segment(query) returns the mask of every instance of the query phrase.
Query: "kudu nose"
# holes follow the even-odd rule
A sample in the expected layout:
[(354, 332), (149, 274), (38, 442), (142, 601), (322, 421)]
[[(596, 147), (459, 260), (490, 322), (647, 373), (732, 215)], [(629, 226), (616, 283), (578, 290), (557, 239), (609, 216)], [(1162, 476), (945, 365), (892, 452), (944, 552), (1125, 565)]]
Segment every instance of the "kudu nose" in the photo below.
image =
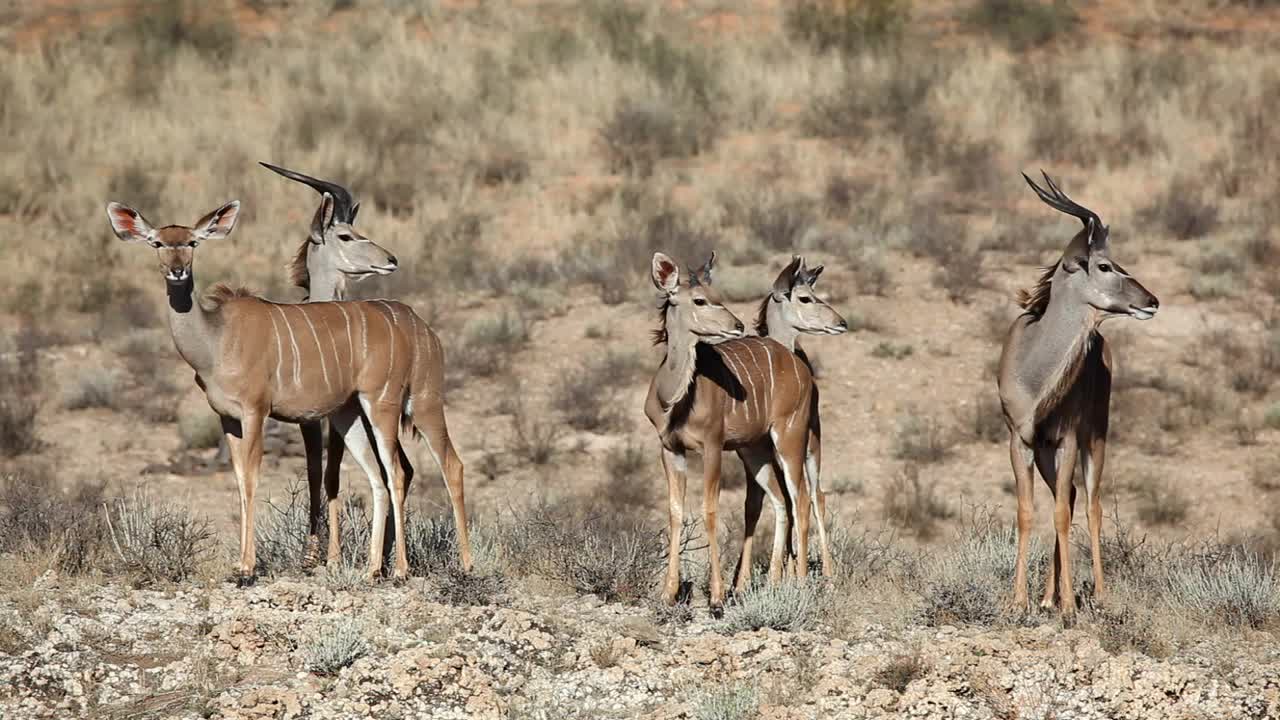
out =
[(837, 327), (842, 331), (848, 331), (848, 324), (846, 320), (842, 320)]
[(735, 322), (735, 328), (738, 333), (744, 333), (745, 329), (744, 325), (740, 320)]
[(394, 266), (398, 266), (398, 262), (396, 257), (394, 255), (390, 255), (388, 259), (389, 265)]

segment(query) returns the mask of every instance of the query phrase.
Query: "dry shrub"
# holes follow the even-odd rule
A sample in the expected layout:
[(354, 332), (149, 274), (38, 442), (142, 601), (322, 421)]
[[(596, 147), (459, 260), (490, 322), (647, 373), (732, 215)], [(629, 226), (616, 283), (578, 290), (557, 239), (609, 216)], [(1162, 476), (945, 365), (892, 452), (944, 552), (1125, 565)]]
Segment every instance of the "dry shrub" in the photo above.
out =
[(362, 625), (353, 618), (346, 617), (335, 620), (326, 627), (316, 629), (306, 635), (308, 639), (301, 649), (303, 665), (310, 672), (324, 676), (333, 676), (368, 653), (371, 647), (364, 637)]
[(994, 391), (978, 392), (969, 410), (969, 427), (975, 440), (991, 443), (996, 443), (1007, 439), (1008, 430), (1004, 418), (998, 395)]
[(791, 38), (810, 47), (818, 53), (834, 51), (853, 56), (866, 50), (895, 45), (899, 42), (909, 18), (909, 3), (901, 0), (799, 0), (789, 4), (784, 19), (784, 27)]
[(40, 390), (39, 358), (29, 324), (27, 329), (15, 336), (16, 350), (8, 355), (0, 355), (0, 456), (13, 457), (29, 453), (39, 448), (40, 444), (35, 429), (35, 422), (39, 407), (38, 394)]
[(691, 717), (695, 720), (755, 720), (759, 715), (760, 698), (758, 690), (752, 686), (741, 683), (735, 683), (727, 686), (717, 684), (700, 691), (690, 699)]
[(940, 462), (948, 456), (954, 444), (952, 434), (939, 420), (920, 416), (912, 410), (900, 416), (893, 444), (894, 457), (912, 463), (930, 464)]
[(658, 574), (665, 565), (665, 544), (661, 533), (632, 522), (613, 513), (593, 514), (586, 502), (560, 502), (536, 505), (516, 514), (501, 526), (501, 546), (509, 566), (520, 572), (532, 573), (565, 584), (580, 593), (597, 595), (607, 602), (639, 603), (653, 592)]
[(192, 576), (203, 561), (209, 558), (215, 546), (214, 532), (208, 522), (192, 516), (186, 508), (155, 499), (147, 490), (139, 488), (131, 497), (114, 500), (106, 505), (105, 514), (111, 545), (120, 564), (144, 583), (182, 582)]
[(1176, 608), (1190, 611), (1206, 621), (1223, 623), (1230, 626), (1260, 628), (1273, 623), (1280, 615), (1280, 582), (1277, 578), (1275, 564), (1246, 549), (1229, 545), (1209, 544), (1185, 557), (1180, 557), (1168, 567), (1165, 586), (1168, 601)]
[(891, 522), (925, 539), (933, 537), (937, 530), (937, 521), (951, 518), (955, 513), (938, 494), (935, 480), (921, 479), (921, 472), (917, 466), (909, 463), (903, 467), (901, 471), (890, 484), (885, 487), (884, 502), (885, 512)]
[(574, 429), (599, 433), (617, 429), (623, 425), (625, 420), (619, 404), (619, 394), (632, 372), (620, 375), (619, 371), (630, 367), (619, 359), (625, 356), (613, 353), (598, 357), (588, 357), (577, 370), (561, 374), (553, 388), (553, 406), (562, 413), (565, 422)]
[(1140, 216), (1144, 222), (1157, 224), (1177, 240), (1189, 240), (1204, 237), (1213, 231), (1219, 224), (1219, 208), (1205, 200), (1202, 184), (1189, 176), (1179, 176), (1174, 179), (1163, 193), (1141, 212)]
[(825, 599), (822, 586), (815, 581), (801, 579), (780, 584), (755, 584), (742, 594), (734, 596), (726, 606), (719, 628), (722, 632), (731, 633), (759, 630), (765, 628), (783, 631), (800, 631), (813, 629), (819, 621)]
[(646, 471), (650, 468), (651, 454), (638, 445), (630, 442), (610, 449), (606, 455), (605, 466), (606, 475), (604, 496), (614, 503), (625, 508), (641, 508), (650, 506), (655, 485), (652, 477), (646, 477)]
[(875, 63), (849, 63), (843, 66), (846, 76), (841, 86), (831, 93), (814, 96), (802, 120), (805, 131), (816, 136), (837, 139), (857, 139), (872, 131), (898, 133), (911, 161), (918, 160), (921, 154), (932, 156), (939, 148), (938, 125), (928, 106), (928, 98), (945, 80), (949, 71), (940, 55), (934, 52), (924, 57), (911, 53), (880, 56)]
[(65, 407), (70, 410), (98, 408), (114, 409), (118, 407), (120, 392), (118, 377), (115, 372), (99, 367), (86, 369), (76, 376), (74, 385), (69, 390), (64, 403)]
[(901, 693), (905, 692), (908, 685), (913, 681), (921, 677), (927, 672), (928, 668), (920, 652), (916, 652), (909, 654), (900, 654), (894, 657), (882, 668), (875, 673), (872, 679), (875, 684)]
[(527, 344), (530, 335), (524, 316), (513, 310), (504, 310), (498, 313), (475, 317), (463, 328), (462, 349), (452, 355), (452, 361), (447, 368), (466, 373), (470, 376), (489, 377), (505, 372), (513, 356)]
[(982, 253), (978, 248), (969, 244), (957, 241), (943, 246), (936, 257), (938, 265), (933, 274), (932, 278), (935, 285), (944, 290), (951, 301), (957, 303), (967, 303), (976, 291), (985, 285), (982, 278)]
[[(992, 625), (1000, 621), (1014, 577), (1017, 550), (1016, 535), (1013, 528), (1001, 525), (989, 519), (967, 524), (953, 542), (945, 544), (921, 566), (920, 575), (922, 602), (920, 613), (922, 622), (933, 626), (958, 623)], [(1040, 572), (1047, 554), (1034, 536), (1031, 541), (1028, 562), (1028, 579), (1030, 588), (1041, 586)]]
[(518, 396), (512, 402), (511, 408), (512, 420), (512, 440), (509, 451), (526, 462), (539, 467), (548, 465), (557, 453), (559, 440), (563, 433), (563, 427), (560, 423), (547, 421), (540, 417), (530, 414), (523, 398)]
[(801, 239), (806, 231), (818, 222), (814, 205), (808, 198), (771, 199), (751, 206), (747, 213), (747, 226), (752, 236), (765, 247), (774, 252), (796, 252), (799, 248)]
[(1164, 658), (1171, 652), (1168, 643), (1161, 635), (1155, 621), (1155, 614), (1151, 608), (1123, 601), (1117, 607), (1103, 607), (1096, 611), (1095, 620), (1101, 646), (1108, 652), (1114, 654), (1130, 651), (1135, 651), (1153, 658)]
[(1070, 5), (1062, 0), (978, 0), (969, 13), (969, 22), (977, 28), (999, 36), (1015, 49), (1022, 49), (1045, 44), (1072, 30), (1080, 20)]
[(631, 173), (641, 176), (649, 176), (661, 160), (695, 155), (708, 150), (713, 140), (712, 129), (694, 109), (672, 107), (659, 103), (641, 103), (627, 99), (614, 112), (610, 120), (600, 131), (611, 171)]
[(54, 477), (45, 469), (38, 466), (28, 466), (25, 470), (0, 477), (0, 551), (36, 558), (49, 563), (60, 572), (75, 574), (87, 573), (104, 565), (108, 551), (107, 533), (103, 521), (104, 488), (99, 484), (79, 483), (71, 493), (60, 492), (55, 486)]
[(1168, 481), (1162, 481), (1148, 477), (1141, 481), (1137, 493), (1137, 512), (1142, 521), (1151, 525), (1175, 525), (1185, 520), (1190, 509), (1190, 501), (1179, 487)]

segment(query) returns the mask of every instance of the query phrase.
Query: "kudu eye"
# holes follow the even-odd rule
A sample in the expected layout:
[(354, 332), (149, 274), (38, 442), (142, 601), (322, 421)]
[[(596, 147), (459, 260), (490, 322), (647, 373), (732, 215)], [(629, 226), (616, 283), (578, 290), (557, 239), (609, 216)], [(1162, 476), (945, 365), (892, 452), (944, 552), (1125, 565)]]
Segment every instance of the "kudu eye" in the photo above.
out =
[(188, 243), (189, 247), (193, 249), (197, 247), (199, 243), (197, 242), (199, 241), (192, 241)]
[(798, 298), (799, 302), (808, 304), (813, 302), (812, 298), (808, 296), (802, 296)]
[(704, 306), (708, 304), (708, 301), (704, 298), (695, 298), (693, 301), (694, 305), (699, 306)]
[(1103, 264), (1099, 264), (1098, 269), (1102, 272), (1106, 273), (1112, 271), (1112, 265), (1105, 263), (1101, 263)]
[(349, 234), (345, 233), (338, 234), (338, 239), (344, 242), (351, 242), (354, 238)]
[(150, 246), (157, 249), (161, 248), (162, 244), (158, 241), (153, 240), (149, 242)]

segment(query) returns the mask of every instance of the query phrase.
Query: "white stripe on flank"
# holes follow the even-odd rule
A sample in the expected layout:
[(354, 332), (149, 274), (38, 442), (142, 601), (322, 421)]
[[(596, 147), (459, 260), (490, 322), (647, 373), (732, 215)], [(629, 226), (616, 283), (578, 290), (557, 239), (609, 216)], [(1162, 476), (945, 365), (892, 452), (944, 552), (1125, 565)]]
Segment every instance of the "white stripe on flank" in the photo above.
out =
[(360, 310), (362, 350), (362, 360), (367, 357), (368, 353), (367, 338), (367, 320), (368, 304), (362, 303), (358, 306)]
[(297, 343), (287, 313), (285, 313), (283, 307), (278, 305), (272, 305), (272, 307), (280, 311), (281, 318), (285, 325), (288, 332), (293, 353), (293, 361), (292, 376), (295, 387), (300, 386), (300, 355)]
[[(391, 309), (392, 317), (383, 316), (388, 326), (389, 345), (388, 360), (388, 367), (383, 387), (378, 400), (384, 400), (392, 377), (392, 372), (395, 360), (395, 332), (393, 320), (395, 311)], [(390, 310), (391, 306), (384, 301), (378, 301)]]
[(354, 371), (355, 363), (354, 348), (349, 317), (342, 303), (339, 302), (334, 304), (343, 314), (349, 348), (348, 366), (352, 375), (350, 382), (354, 383)]
[(774, 372), (771, 351), (767, 343), (761, 343), (766, 353), (769, 372), (769, 391), (771, 398), (774, 391)]
[(748, 419), (750, 416), (751, 405), (755, 398), (756, 393), (753, 382), (750, 377), (750, 366), (743, 361), (744, 366), (743, 379), (745, 379), (750, 388), (748, 396), (746, 400), (748, 412)]
[(337, 380), (341, 383), (342, 379), (341, 373), (342, 371), (342, 366), (335, 339), (329, 324), (326, 322), (324, 326), (330, 341), (330, 346), (334, 354), (335, 368), (335, 372), (338, 376)]
[(322, 369), (322, 373), (327, 389), (331, 390), (332, 388), (327, 371), (327, 365), (323, 356), (323, 350), (317, 332), (306, 308), (298, 307), (299, 312), (301, 313), (309, 328), (315, 340), (319, 358)]
[[(764, 409), (763, 404), (765, 400), (764, 393), (755, 393), (755, 398), (757, 410), (761, 417), (764, 417)], [(751, 355), (752, 365), (758, 368), (758, 362), (754, 354), (754, 348), (756, 343), (752, 342), (747, 342), (746, 346), (750, 355)]]
[[(281, 364), (283, 360), (283, 350), (274, 313), (269, 312), (268, 315), (273, 327), (273, 333), (275, 340), (277, 351), (275, 373), (277, 389), (283, 387), (281, 376)], [(268, 306), (269, 308), (274, 306)]]
[[(739, 373), (728, 351), (722, 349), (721, 357), (729, 367), (731, 375), (738, 385), (745, 393), (745, 386), (743, 386), (739, 377)], [(736, 407), (738, 401), (735, 396), (731, 391), (730, 395), (731, 401), (731, 410)]]

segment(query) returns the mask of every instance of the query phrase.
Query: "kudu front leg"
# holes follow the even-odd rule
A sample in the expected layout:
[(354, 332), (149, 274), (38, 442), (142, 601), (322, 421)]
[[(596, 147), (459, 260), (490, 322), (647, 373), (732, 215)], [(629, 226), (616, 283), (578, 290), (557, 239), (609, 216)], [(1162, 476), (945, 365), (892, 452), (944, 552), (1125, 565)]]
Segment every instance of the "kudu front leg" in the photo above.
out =
[(341, 562), (341, 550), (340, 543), (341, 525), (339, 496), (341, 468), (345, 450), (345, 442), (341, 432), (331, 422), (329, 425), (327, 463), (324, 468), (324, 488), (328, 522), (328, 544), (326, 563), (332, 567)]
[(1070, 561), (1070, 532), (1076, 491), (1073, 482), (1076, 449), (1074, 442), (1067, 440), (1056, 448), (1036, 448), (1036, 464), (1054, 496), (1054, 518), (1055, 538), (1054, 557), (1046, 576), (1046, 584), (1041, 606), (1048, 609), (1058, 605), (1065, 625), (1073, 625), (1075, 614), (1075, 604)]
[(663, 600), (669, 605), (675, 605), (680, 589), (680, 550), (683, 525), (683, 506), (687, 482), (687, 461), (684, 452), (678, 453), (662, 448), (662, 463), (668, 486), (669, 540), (667, 566), (663, 590)]
[(721, 480), (721, 465), (723, 450), (721, 445), (706, 443), (703, 448), (704, 482), (703, 506), (705, 531), (708, 539), (710, 608), (714, 614), (722, 610), (724, 601), (724, 593), (717, 533), (718, 504)]
[(256, 576), (256, 544), (254, 524), (254, 499), (263, 451), (262, 437), (266, 413), (247, 413), (240, 419), (222, 417), (223, 432), (227, 441), (238, 486), (240, 499), (240, 541), (241, 551), (238, 569), (238, 583), (241, 587), (253, 584)]
[(820, 436), (815, 433), (810, 436), (805, 464), (806, 480), (809, 487), (813, 511), (816, 517), (823, 577), (832, 577), (834, 573), (834, 563), (830, 553), (826, 526), (825, 495), (821, 490), (820, 476), (821, 468), (821, 447)]
[(376, 580), (381, 573), (383, 541), (388, 503), (388, 493), (379, 462), (359, 409), (348, 407), (331, 416), (329, 420), (335, 432), (341, 435), (346, 448), (368, 478), (373, 503), (367, 575), (372, 580)]
[(1028, 594), (1027, 563), (1034, 508), (1033, 503), (1034, 478), (1033, 473), (1034, 453), (1031, 447), (1027, 446), (1016, 433), (1010, 431), (1010, 459), (1015, 478), (1015, 490), (1017, 501), (1017, 550), (1012, 604), (1015, 611), (1026, 613), (1030, 608)]
[(1105, 601), (1106, 593), (1103, 576), (1101, 541), (1100, 537), (1102, 522), (1101, 483), (1104, 464), (1106, 440), (1099, 438), (1094, 438), (1081, 446), (1079, 453), (1086, 494), (1088, 530), (1090, 538), (1092, 569), (1094, 584), (1093, 601), (1099, 604)]

